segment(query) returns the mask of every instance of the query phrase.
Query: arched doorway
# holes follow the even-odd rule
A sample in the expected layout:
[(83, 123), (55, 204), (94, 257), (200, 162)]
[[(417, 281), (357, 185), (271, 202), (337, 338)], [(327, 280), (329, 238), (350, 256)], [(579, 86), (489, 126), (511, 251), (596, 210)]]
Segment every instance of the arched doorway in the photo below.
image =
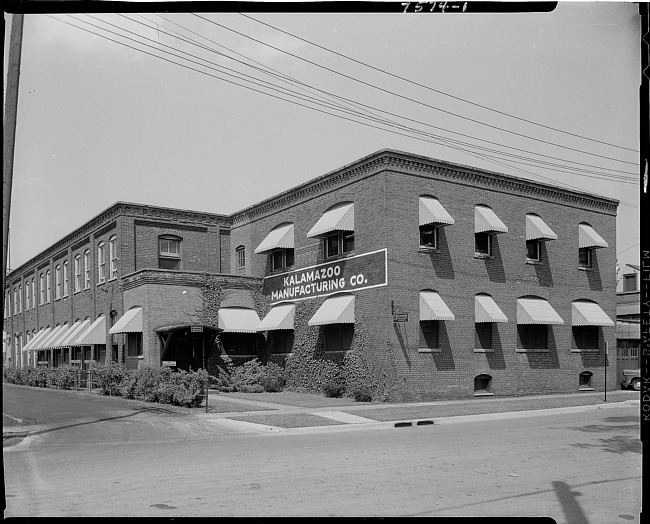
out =
[(222, 330), (214, 326), (191, 325), (173, 325), (155, 329), (160, 341), (161, 365), (176, 369), (189, 370), (207, 369), (207, 362), (216, 337)]

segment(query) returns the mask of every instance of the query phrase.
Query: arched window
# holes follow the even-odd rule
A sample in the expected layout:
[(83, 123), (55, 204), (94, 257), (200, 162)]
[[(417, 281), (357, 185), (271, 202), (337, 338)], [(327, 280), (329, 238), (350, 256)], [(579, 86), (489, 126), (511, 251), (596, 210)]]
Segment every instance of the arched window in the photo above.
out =
[(485, 374), (479, 374), (474, 379), (474, 396), (488, 395), (492, 395), (492, 376)]
[(242, 273), (245, 271), (246, 263), (246, 259), (245, 246), (241, 245), (236, 248), (236, 269), (238, 273)]
[(31, 306), (33, 310), (36, 306), (36, 281), (34, 276), (31, 281), (31, 297), (32, 295)]
[(61, 298), (61, 283), (62, 285), (61, 276), (61, 267), (62, 266), (58, 265), (55, 268), (55, 300), (57, 300)]
[(46, 285), (46, 303), (52, 302), (51, 301), (51, 271), (47, 270), (45, 277)]
[(25, 282), (25, 311), (29, 310), (30, 308), (30, 300), (31, 296), (30, 291), (30, 283), (28, 279)]
[(109, 258), (110, 262), (109, 267), (109, 279), (117, 279), (117, 236), (112, 236), (109, 240)]
[(81, 255), (75, 255), (74, 264), (74, 292), (77, 292), (81, 290)]
[(91, 277), (90, 250), (86, 250), (84, 253), (84, 289), (89, 289), (90, 287)]
[(46, 289), (45, 274), (41, 273), (39, 277), (40, 293), (40, 304), (42, 305), (45, 303), (46, 299)]
[(67, 260), (63, 262), (63, 297), (67, 297), (69, 294), (69, 264)]
[(158, 238), (159, 254), (159, 269), (176, 270), (181, 270), (182, 266), (181, 237), (173, 235), (163, 235)]
[(105, 270), (106, 266), (106, 262), (105, 255), (106, 257), (105, 248), (105, 243), (101, 241), (97, 247), (97, 253), (98, 275), (98, 283), (104, 283), (106, 280), (106, 274)]

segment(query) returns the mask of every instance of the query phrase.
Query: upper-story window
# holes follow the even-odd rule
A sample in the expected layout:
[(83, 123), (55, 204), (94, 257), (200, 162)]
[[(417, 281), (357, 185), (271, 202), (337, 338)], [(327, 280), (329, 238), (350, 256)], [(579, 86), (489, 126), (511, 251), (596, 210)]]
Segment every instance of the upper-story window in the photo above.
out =
[(58, 265), (55, 268), (55, 300), (60, 299), (61, 297), (61, 291), (62, 281), (61, 277), (62, 273), (61, 267), (62, 266)]
[(264, 253), (270, 255), (271, 267), (273, 271), (293, 266), (294, 264), (294, 227), (293, 223), (284, 223), (272, 229), (265, 238), (254, 251), (257, 254)]
[(492, 209), (484, 205), (477, 205), (475, 208), (475, 254), (481, 257), (492, 256), (492, 245), (495, 234), (502, 233), (507, 233), (508, 229)]
[(86, 250), (83, 257), (84, 259), (84, 289), (88, 289), (90, 287), (91, 277), (90, 251)]
[(593, 264), (594, 250), (598, 248), (607, 248), (608, 244), (588, 223), (581, 223), (579, 226), (579, 233), (578, 266), (581, 268), (592, 268)]
[(245, 246), (241, 245), (236, 248), (236, 268), (238, 273), (242, 273), (245, 270), (246, 262)]
[(637, 274), (628, 274), (623, 276), (623, 291), (626, 292), (637, 291)]
[(77, 292), (81, 290), (81, 256), (76, 254), (74, 261), (74, 292)]
[(97, 253), (98, 275), (98, 283), (104, 283), (106, 280), (106, 262), (105, 243), (101, 242), (97, 248)]
[(159, 268), (170, 270), (180, 270), (182, 261), (181, 254), (181, 238), (176, 236), (166, 235), (158, 238), (159, 250)]
[(437, 198), (427, 195), (423, 195), (419, 197), (419, 247), (425, 249), (438, 249), (439, 245), (439, 228), (448, 225), (453, 225), (455, 221), (442, 205)]
[(32, 277), (31, 284), (31, 306), (33, 310), (36, 306), (36, 282), (35, 277)]
[(51, 271), (47, 270), (45, 277), (46, 287), (46, 303), (52, 302), (51, 301)]
[(31, 306), (31, 299), (30, 282), (27, 278), (25, 284), (25, 311), (29, 310)]
[(338, 203), (327, 210), (310, 230), (307, 234), (307, 238), (322, 238), (324, 242), (324, 253), (326, 258), (338, 256), (353, 251), (355, 247), (354, 224), (354, 203)]
[(109, 279), (117, 279), (117, 239), (115, 235), (109, 239), (109, 257), (110, 261), (109, 268)]
[(4, 318), (9, 318), (10, 314), (10, 296), (9, 294), (5, 294), (4, 307)]
[(46, 301), (46, 289), (45, 274), (41, 273), (39, 277), (40, 293), (40, 302), (39, 302), (42, 306)]
[(530, 262), (541, 262), (542, 258), (542, 242), (549, 240), (554, 240), (558, 237), (545, 222), (537, 214), (526, 214), (526, 260)]
[(67, 297), (69, 294), (69, 264), (66, 260), (63, 264), (63, 297)]

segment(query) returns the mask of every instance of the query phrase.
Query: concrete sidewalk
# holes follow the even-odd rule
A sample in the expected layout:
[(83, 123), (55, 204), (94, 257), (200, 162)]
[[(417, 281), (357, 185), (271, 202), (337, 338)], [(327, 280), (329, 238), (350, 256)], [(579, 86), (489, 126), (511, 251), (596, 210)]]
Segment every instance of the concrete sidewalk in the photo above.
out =
[(387, 403), (356, 403), (350, 399), (331, 399), (314, 395), (292, 393), (252, 394), (230, 393), (211, 393), (209, 399), (209, 412), (196, 415), (213, 423), (234, 429), (255, 432), (286, 432), (381, 427), (402, 427), (459, 422), (480, 418), (487, 419), (541, 415), (553, 412), (564, 412), (627, 407), (639, 404), (639, 392), (618, 390), (607, 392), (607, 402), (603, 392), (585, 392), (572, 394), (506, 398), (474, 398), (465, 400), (391, 404)]

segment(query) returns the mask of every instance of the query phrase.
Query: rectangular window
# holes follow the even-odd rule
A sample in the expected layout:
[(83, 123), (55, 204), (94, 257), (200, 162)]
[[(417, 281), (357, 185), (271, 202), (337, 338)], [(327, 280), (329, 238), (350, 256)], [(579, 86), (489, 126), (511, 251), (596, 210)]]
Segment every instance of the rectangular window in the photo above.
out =
[(629, 275), (623, 275), (623, 291), (626, 292), (637, 291), (637, 274), (631, 274)]
[(106, 264), (105, 257), (105, 247), (103, 243), (98, 246), (97, 250), (98, 266), (98, 283), (104, 283), (106, 279), (105, 268)]
[(326, 347), (326, 351), (343, 351), (352, 349), (354, 337), (354, 324), (331, 324), (325, 326)]
[(333, 257), (339, 255), (339, 237), (338, 232), (327, 236), (325, 241), (326, 243), (326, 257)]
[(352, 232), (342, 232), (342, 253), (346, 253), (354, 251), (355, 246), (354, 233)]
[(475, 253), (483, 255), (491, 255), (491, 245), (492, 235), (486, 231), (481, 233), (475, 233)]
[(15, 316), (18, 312), (18, 292), (17, 288), (14, 288), (14, 293), (13, 291), (14, 297), (14, 314)]
[(79, 255), (77, 255), (74, 260), (74, 291), (77, 292), (81, 290), (81, 259)]
[(9, 317), (10, 316), (9, 309), (9, 305), (10, 301), (8, 296), (9, 295), (5, 294), (4, 309), (4, 317), (5, 319)]
[(438, 228), (432, 224), (427, 225), (419, 226), (420, 234), (420, 247), (430, 248), (433, 249), (437, 249), (438, 232)]
[(167, 237), (161, 237), (159, 240), (159, 268), (169, 270), (181, 270), (181, 243), (180, 239)]
[(51, 301), (51, 272), (49, 269), (46, 273), (46, 278), (45, 276), (46, 282), (46, 303), (50, 303)]
[(238, 270), (241, 270), (245, 268), (245, 249), (242, 245), (236, 249), (236, 265)]
[(220, 336), (226, 354), (231, 355), (247, 356), (252, 355), (257, 355), (257, 346), (256, 348), (257, 335), (253, 333), (222, 333)]
[(86, 251), (84, 254), (84, 289), (90, 288), (91, 276), (90, 256), (90, 252)]
[(33, 277), (31, 283), (31, 291), (32, 299), (31, 301), (33, 310), (36, 306), (36, 282), (35, 277)]
[(28, 279), (25, 283), (25, 311), (29, 310), (30, 308), (30, 285)]
[(46, 298), (46, 291), (45, 278), (44, 274), (40, 274), (40, 303), (42, 306), (45, 302)]
[(292, 330), (276, 330), (274, 331), (269, 331), (271, 351), (274, 354), (284, 354), (291, 353), (293, 348), (294, 334)]
[(547, 333), (548, 329), (546, 324), (539, 325), (535, 324), (525, 325), (521, 324), (517, 326), (517, 348), (534, 350), (535, 349), (547, 349)]
[(117, 254), (116, 237), (114, 237), (109, 240), (109, 257), (110, 261), (109, 270), (109, 279), (117, 279)]
[(285, 249), (277, 249), (273, 251), (271, 256), (272, 264), (272, 270), (276, 270), (290, 267), (294, 265), (294, 249), (287, 248)]
[(57, 300), (61, 298), (61, 266), (56, 266), (55, 271), (55, 299)]
[(526, 256), (527, 260), (536, 261), (541, 261), (541, 242), (538, 240), (530, 240), (526, 242)]
[(579, 267), (588, 268), (592, 268), (592, 248), (579, 248)]
[(340, 254), (347, 253), (353, 251), (355, 246), (354, 232), (347, 232), (339, 231), (330, 234), (325, 237), (325, 252), (327, 258), (338, 256)]
[(419, 321), (419, 349), (439, 349), (439, 321), (435, 320)]
[(492, 348), (491, 339), (492, 341), (492, 323), (488, 322), (481, 322), (479, 323), (475, 323), (475, 349), (487, 350)]
[(69, 295), (69, 265), (67, 261), (63, 263), (63, 296), (66, 297)]
[(143, 356), (142, 337), (142, 333), (127, 333), (127, 355), (131, 357)]
[(598, 349), (599, 331), (598, 326), (572, 326), (572, 348), (577, 349)]

